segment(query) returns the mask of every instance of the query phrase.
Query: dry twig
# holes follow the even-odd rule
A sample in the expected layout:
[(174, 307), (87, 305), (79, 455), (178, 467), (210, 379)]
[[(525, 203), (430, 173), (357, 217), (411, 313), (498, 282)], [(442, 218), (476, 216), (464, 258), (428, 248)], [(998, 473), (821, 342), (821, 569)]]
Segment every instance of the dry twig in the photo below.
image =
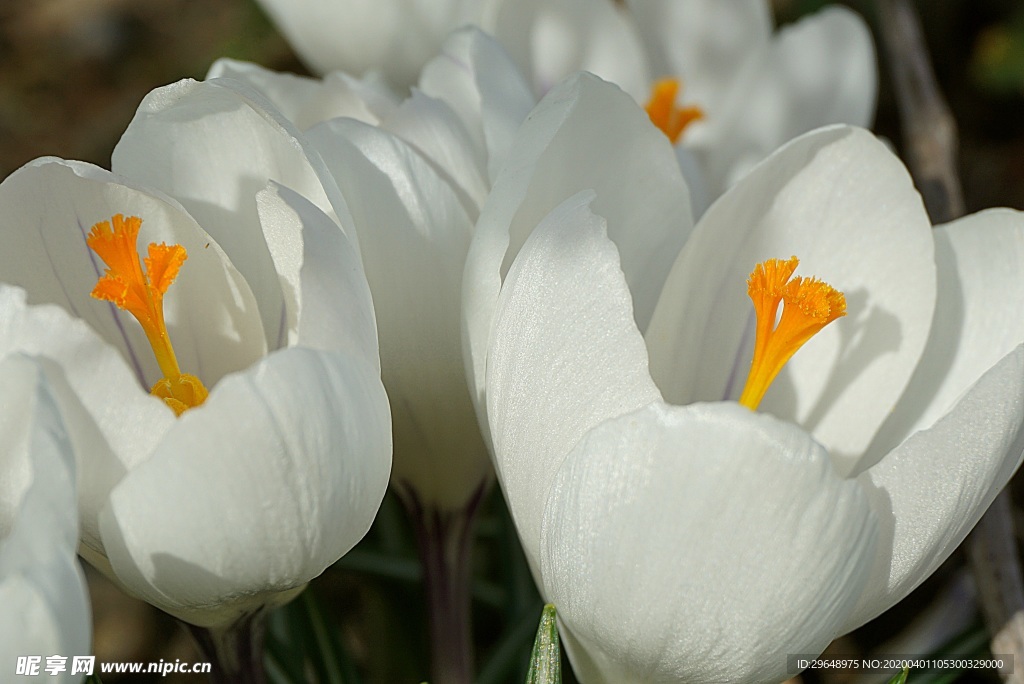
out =
[(945, 223), (965, 214), (962, 190), (957, 169), (958, 140), (956, 123), (937, 85), (915, 9), (909, 0), (878, 0), (883, 43), (892, 74), (901, 120), (907, 161), (933, 223)]
[[(883, 42), (892, 73), (900, 111), (907, 161), (933, 222), (943, 223), (959, 217), (965, 212), (962, 190), (956, 167), (958, 145), (956, 123), (938, 88), (921, 32), (918, 16), (910, 0), (878, 0)], [(1009, 491), (1004, 491), (997, 498), (967, 540), (967, 546), (986, 624), (991, 635), (992, 653), (1012, 654), (1016, 665), (1014, 674), (1004, 675), (1004, 681), (1024, 684), (1024, 587), (1016, 544)]]

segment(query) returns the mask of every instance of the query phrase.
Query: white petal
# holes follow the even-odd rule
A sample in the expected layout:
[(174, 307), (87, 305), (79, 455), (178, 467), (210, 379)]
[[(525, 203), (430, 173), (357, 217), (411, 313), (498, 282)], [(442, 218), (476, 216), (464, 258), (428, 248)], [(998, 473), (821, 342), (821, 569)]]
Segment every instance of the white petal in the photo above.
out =
[(689, 150), (683, 146), (677, 145), (675, 150), (680, 169), (689, 191), (692, 212), (695, 219), (699, 219), (706, 211), (710, 204), (717, 197), (712, 195), (704, 172), (697, 157)]
[(860, 466), (869, 467), (914, 432), (931, 426), (951, 409), (960, 396), (990, 368), (1024, 341), (1024, 279), (1024, 213), (1003, 209), (995, 209), (975, 214), (934, 229), (938, 289), (936, 311), (928, 344), (911, 381), (895, 410), (887, 419)]
[(346, 207), (318, 156), (309, 154), (300, 135), (263, 97), (240, 82), (226, 79), (202, 83), (183, 81), (149, 93), (112, 154), (112, 169), (176, 198), (225, 251), (251, 287), (258, 302), (268, 342), (273, 346), (279, 332), (283, 305), (279, 282), (262, 234), (255, 197), (270, 179), (297, 191), (344, 226), (348, 219)]
[(101, 513), (101, 532), (115, 573), (129, 590), (171, 613), (200, 626), (224, 625), (320, 574), (363, 536), (375, 516), (387, 484), (390, 467), (390, 418), (385, 394), (374, 367), (347, 356), (304, 349), (290, 349), (273, 354), (246, 372), (228, 377), (214, 388), (204, 406), (183, 413), (151, 458), (132, 471), (112, 493), (109, 506)]
[(457, 193), (467, 214), (475, 221), (490, 189), (490, 180), (487, 174), (486, 150), (476, 147), (464, 124), (447, 103), (428, 96), (414, 88), (413, 94), (382, 123), (381, 127), (408, 142), (422, 155), (434, 164), (435, 168)]
[(174, 420), (174, 415), (163, 402), (152, 397), (143, 389), (120, 353), (100, 339), (89, 326), (54, 305), (26, 306), (24, 291), (0, 285), (0, 357), (16, 351), (37, 356), (46, 370), (51, 390), (59, 402), (68, 433), (78, 458), (79, 482), (78, 497), (84, 547), (98, 553), (103, 549), (99, 539), (98, 515), (111, 489), (133, 465), (145, 458)]
[(718, 112), (726, 90), (749, 54), (768, 42), (773, 27), (769, 4), (763, 0), (732, 0), (726, 3), (719, 0), (627, 0), (626, 4), (633, 15), (650, 56), (652, 77), (672, 76), (682, 79), (686, 100), (696, 102), (708, 112)]
[(1024, 450), (1024, 346), (1018, 346), (974, 383), (948, 414), (930, 428), (914, 434), (859, 478), (881, 523), (878, 553), (864, 597), (843, 631), (854, 629), (898, 602), (934, 571), (964, 539), (1020, 464)]
[(411, 2), (352, 0), (345, 1), (329, 0), (259, 0), (259, 4), (268, 12), (300, 57), (315, 70), (322, 72), (340, 69), (359, 74), (371, 69), (383, 72), (394, 85), (407, 86), (413, 82), (422, 65), (436, 53), (443, 38), (448, 31), (472, 19), (477, 14), (476, 3), (463, 0), (417, 0)]
[[(33, 462), (30, 458), (32, 439), (47, 434), (46, 427), (34, 425), (41, 389), (38, 370), (29, 358), (16, 353), (0, 356), (0, 377), (4, 382), (0, 386), (0, 400), (4, 409), (0, 414), (0, 470), (3, 476), (0, 480), (0, 541), (9, 536), (19, 513), (24, 495), (31, 485), (33, 478)], [(40, 422), (55, 418), (57, 425), (63, 434), (63, 426), (59, 420), (59, 412), (52, 411), (53, 416), (48, 415), (44, 407)], [(61, 458), (61, 450), (56, 448), (57, 457)], [(6, 558), (6, 554), (0, 553), (0, 558)], [(61, 435), (66, 442), (67, 435)], [(55, 447), (63, 446), (58, 442)]]
[(7, 678), (14, 674), (17, 656), (61, 654), (67, 656), (89, 654), (91, 641), (91, 619), (84, 578), (76, 558), (78, 538), (78, 515), (73, 502), (76, 496), (74, 455), (55, 399), (48, 389), (43, 371), (35, 360), (19, 355), (7, 355), (0, 362), (0, 402), (5, 406), (0, 418), (0, 482), (0, 605), (5, 606), (0, 619), (0, 664)]
[(579, 71), (587, 71), (619, 85), (635, 98), (643, 98), (649, 78), (643, 47), (631, 18), (618, 6), (608, 0), (506, 0), (499, 3), (492, 24), (485, 25), (509, 51), (515, 60), (532, 78), (535, 91), (542, 95), (569, 74)]
[(779, 681), (787, 676), (787, 654), (819, 654), (838, 633), (861, 593), (872, 558), (877, 529), (863, 491), (834, 472), (827, 452), (797, 427), (733, 404), (705, 404), (679, 408), (657, 404), (606, 422), (587, 433), (559, 471), (545, 510), (541, 563), (546, 598), (557, 605), (559, 616), (602, 673), (580, 672), (584, 681), (647, 682)]
[(379, 370), (378, 345), (372, 298), (357, 248), (330, 218), (298, 193), (272, 182), (256, 196), (264, 231), (288, 304), (288, 345), (350, 354)]
[(374, 124), (378, 123), (377, 117), (355, 89), (350, 87), (351, 77), (340, 73), (334, 78), (317, 79), (272, 71), (252, 63), (223, 58), (217, 60), (211, 67), (205, 79), (228, 78), (244, 81), (268, 98), (280, 112), (302, 131), (319, 122), (341, 116), (351, 117)]
[(499, 44), (478, 29), (467, 27), (455, 32), (446, 39), (440, 55), (429, 62), (424, 68), (419, 81), (419, 88), (426, 94), (448, 103), (460, 118), (479, 149), (484, 151), (489, 178), (493, 181), (507, 156), (518, 128), (536, 102), (522, 74)]
[(669, 267), (693, 226), (688, 195), (672, 146), (629, 97), (612, 85), (582, 73), (555, 87), (531, 114), (519, 132), (507, 166), (497, 181), (478, 222), (468, 262), (464, 290), (464, 316), (471, 377), (478, 397), (482, 397), (486, 341), (502, 277), (530, 232), (554, 207), (581, 190), (592, 189), (597, 192), (592, 211), (607, 220), (608, 235), (616, 244), (633, 302), (635, 318), (641, 330), (645, 329)]
[(587, 192), (574, 196), (555, 209), (534, 231), (510, 270), (497, 305), (487, 367), (487, 410), (498, 474), (529, 561), (538, 563), (542, 511), (549, 487), (563, 459), (585, 432), (600, 422), (660, 399), (647, 370), (646, 350), (632, 317), (630, 296), (619, 267), (617, 250), (606, 237), (604, 220), (589, 211), (594, 193)]
[(400, 93), (391, 87), (379, 72), (370, 72), (357, 79), (343, 71), (332, 71), (324, 76), (323, 81), (328, 91), (350, 91), (359, 99), (363, 101), (370, 112), (378, 121), (386, 119), (401, 104), (403, 97)]
[[(843, 123), (859, 126), (869, 126), (875, 109), (877, 82), (874, 50), (870, 32), (865, 22), (858, 14), (842, 7), (830, 7), (783, 30), (761, 49), (747, 52), (747, 62), (732, 79), (730, 91), (724, 94), (721, 106), (708, 109), (704, 135), (687, 138), (704, 162), (713, 191), (719, 194), (784, 142), (823, 125)], [(699, 105), (702, 101), (696, 88), (692, 96)]]
[(930, 224), (907, 172), (897, 158), (871, 134), (858, 129), (836, 127), (809, 133), (779, 150), (707, 211), (672, 269), (647, 336), (653, 375), (671, 403), (737, 398), (742, 389), (752, 354), (754, 311), (746, 291), (746, 279), (757, 262), (796, 255), (801, 261), (797, 274), (817, 276), (846, 294), (848, 315), (832, 323), (797, 352), (767, 393), (760, 409), (804, 426), (838, 459), (848, 459), (847, 470), (863, 452), (905, 388), (927, 338), (935, 300), (935, 272)]
[(106, 171), (84, 163), (42, 157), (21, 168), (0, 184), (0, 202), (7, 210), (0, 219), (0, 280), (26, 288), (30, 303), (55, 303), (93, 327), (105, 340), (119, 349), (135, 372), (139, 385), (147, 389), (162, 376), (140, 324), (128, 313), (109, 303), (92, 298), (90, 294), (106, 267), (86, 243), (86, 236), (95, 222), (109, 221), (114, 214), (134, 215), (143, 218), (138, 245), (140, 255), (145, 256), (147, 243), (160, 242), (185, 246), (188, 258), (164, 299), (165, 318), (180, 366), (212, 386), (226, 373), (243, 368), (266, 352), (255, 302), (244, 281), (205, 232), (171, 199), (139, 187)]
[(352, 120), (336, 119), (311, 130), (311, 137), (318, 145), (349, 202), (360, 238), (361, 250), (376, 313), (384, 384), (391, 400), (395, 429), (395, 483), (407, 483), (422, 498), (446, 507), (462, 506), (490, 469), (465, 379), (460, 330), (462, 273), (473, 227), (453, 191), (411, 147), (386, 132)]
[[(72, 550), (77, 546), (78, 532), (77, 514), (74, 507), (65, 505), (76, 498), (74, 450), (59, 410), (58, 402), (49, 387), (39, 359), (18, 353), (0, 356), (0, 389), (4, 411), (0, 413), (0, 470), (5, 474), (0, 493), (3, 510), (0, 520), (0, 538), (4, 538), (3, 569), (12, 570), (32, 561), (44, 560), (51, 548)], [(13, 551), (14, 539), (21, 555)]]

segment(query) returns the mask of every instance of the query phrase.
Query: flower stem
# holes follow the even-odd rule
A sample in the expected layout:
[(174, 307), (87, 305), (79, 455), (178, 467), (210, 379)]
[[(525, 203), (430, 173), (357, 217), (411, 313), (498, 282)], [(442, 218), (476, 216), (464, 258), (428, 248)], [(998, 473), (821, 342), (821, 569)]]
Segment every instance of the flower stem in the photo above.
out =
[(263, 647), (265, 631), (265, 614), (262, 610), (256, 613), (246, 616), (228, 627), (219, 629), (210, 629), (182, 623), (193, 637), (202, 653), (212, 665), (210, 680), (215, 684), (266, 684), (266, 676), (263, 659)]
[(424, 506), (414, 491), (406, 488), (398, 494), (408, 512), (416, 534), (418, 550), (424, 570), (431, 648), (431, 684), (472, 684), (474, 669), (471, 630), (470, 592), (471, 573), (470, 554), (473, 529), (480, 503), (490, 482), (486, 480), (477, 488), (463, 507), (455, 510), (442, 510), (432, 506)]

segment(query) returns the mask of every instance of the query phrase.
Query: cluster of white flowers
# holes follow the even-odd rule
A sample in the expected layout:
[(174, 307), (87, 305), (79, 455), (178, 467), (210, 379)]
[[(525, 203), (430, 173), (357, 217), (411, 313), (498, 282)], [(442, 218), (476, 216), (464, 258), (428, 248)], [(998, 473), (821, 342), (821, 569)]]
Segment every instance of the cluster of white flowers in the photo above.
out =
[[(299, 77), (225, 59), (203, 81), (181, 81), (148, 94), (114, 152), (110, 170), (51, 157), (32, 161), (0, 183), (0, 588), (3, 675), (26, 643), (72, 656), (89, 651), (89, 613), (76, 553), (132, 594), (200, 628), (221, 629), (293, 597), (368, 531), (388, 486), (425, 510), (448, 514), (471, 507), (496, 474), (541, 594), (557, 606), (570, 659), (581, 683), (777, 681), (787, 677), (786, 653), (814, 654), (903, 598), (952, 553), (1021, 463), (1024, 431), (1024, 214), (1004, 208), (933, 228), (902, 162), (868, 131), (876, 88), (873, 47), (863, 20), (833, 7), (774, 34), (766, 0), (459, 0), (441, 3), (260, 0), (320, 78)], [(649, 104), (664, 75), (699, 112), (670, 137)]]

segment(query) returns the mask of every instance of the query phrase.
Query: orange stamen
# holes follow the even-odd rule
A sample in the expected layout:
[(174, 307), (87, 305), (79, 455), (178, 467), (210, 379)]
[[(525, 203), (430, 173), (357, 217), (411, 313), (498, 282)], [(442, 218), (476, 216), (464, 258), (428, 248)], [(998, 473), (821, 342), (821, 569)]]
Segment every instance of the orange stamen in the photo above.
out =
[(192, 375), (181, 373), (166, 328), (162, 305), (163, 296), (176, 277), (188, 254), (181, 245), (149, 244), (144, 273), (136, 245), (142, 219), (134, 216), (126, 217), (118, 213), (109, 221), (98, 222), (91, 228), (86, 244), (106, 263), (107, 269), (97, 282), (91, 294), (95, 298), (110, 302), (132, 314), (140, 324), (147, 337), (164, 377), (153, 386), (151, 393), (162, 398), (179, 415), (189, 408), (202, 404), (208, 393), (199, 379)]
[[(792, 277), (799, 261), (795, 256), (788, 260), (770, 259), (755, 266), (748, 279), (748, 293), (753, 303), (757, 319), (754, 351), (749, 374), (739, 402), (752, 410), (757, 408), (771, 384), (783, 367), (801, 346), (832, 321), (846, 314), (846, 303), (844, 294), (816, 278)], [(782, 313), (776, 326), (777, 313), (780, 304), (784, 304)]]
[(678, 107), (675, 102), (680, 89), (680, 81), (672, 78), (665, 78), (655, 82), (652, 88), (652, 94), (645, 108), (653, 124), (665, 133), (673, 144), (677, 143), (686, 128), (692, 123), (704, 118), (704, 113), (699, 107), (695, 106)]

